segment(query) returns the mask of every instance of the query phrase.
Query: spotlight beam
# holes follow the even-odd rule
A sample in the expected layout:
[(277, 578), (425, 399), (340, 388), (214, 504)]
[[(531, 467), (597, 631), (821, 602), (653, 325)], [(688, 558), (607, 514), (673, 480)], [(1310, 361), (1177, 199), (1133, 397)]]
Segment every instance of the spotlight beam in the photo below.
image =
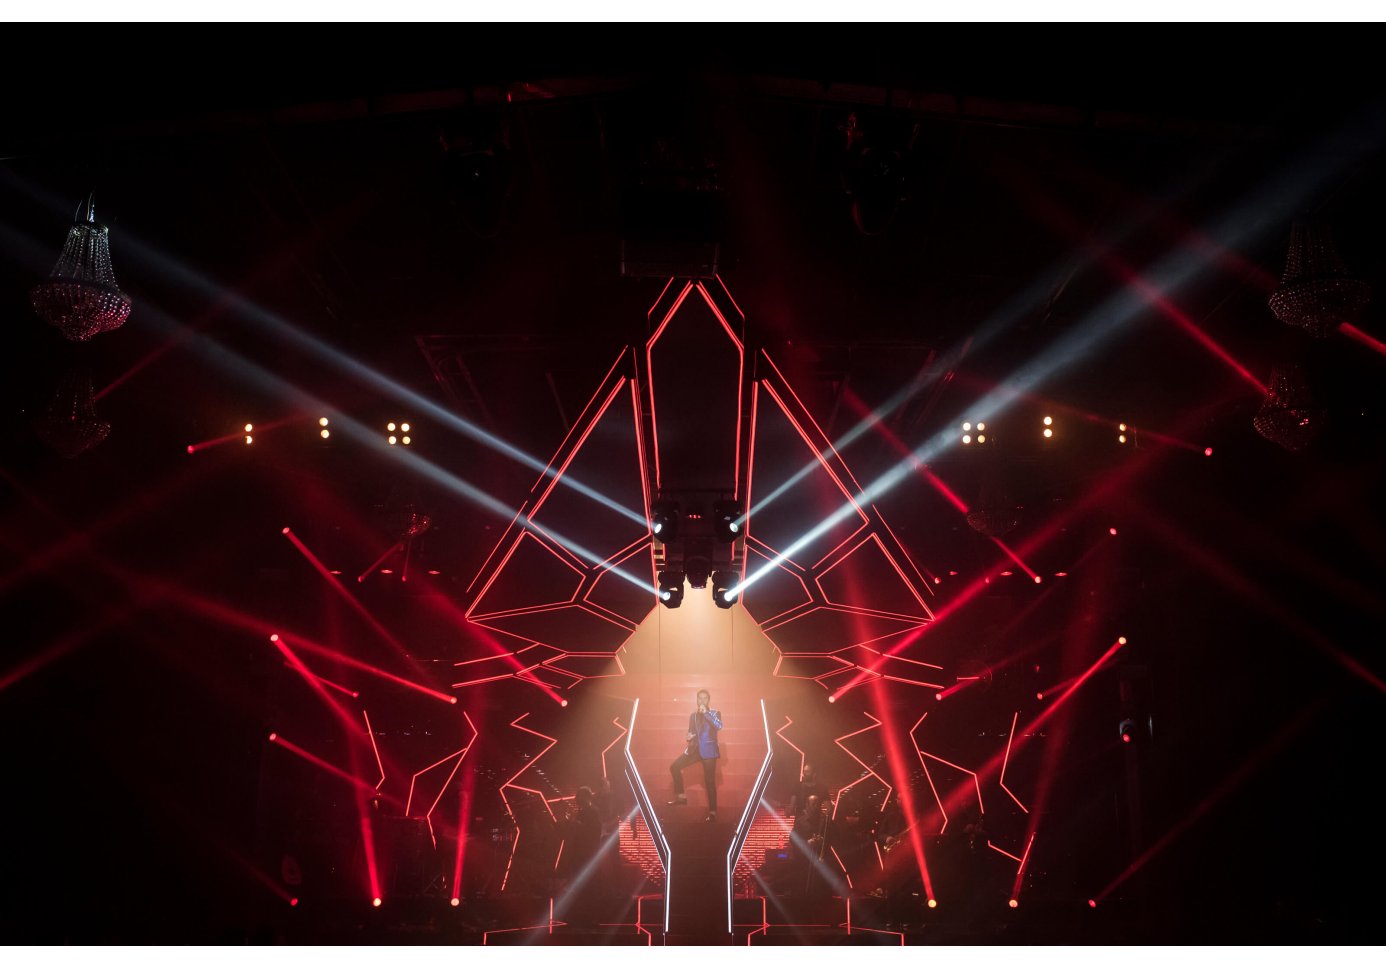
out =
[[(877, 708), (881, 710), (883, 721), (882, 740), (888, 763), (896, 781), (900, 804), (905, 818), (914, 818), (918, 816), (912, 785), (896, 729), (894, 710), (881, 680), (876, 680), (872, 686)], [(916, 866), (927, 898), (934, 898), (935, 894), (918, 825), (912, 822), (907, 831)]]
[[(225, 303), (229, 313), (280, 340), (308, 353), (323, 365), (394, 400), (413, 413), (423, 415), (456, 432), (545, 476), (557, 476), (553, 468), (492, 433), (395, 381), (251, 301), (244, 298), (134, 235), (127, 235), (124, 242), (134, 261), (151, 265), (162, 273)], [(598, 491), (564, 474), (560, 479), (563, 484), (643, 527), (646, 521), (644, 514), (632, 511)]]
[[(1132, 480), (1154, 463), (1159, 454), (1149, 451), (1142, 459), (1128, 461), (1114, 473), (1102, 479), (1079, 499), (1050, 521), (1037, 533), (1031, 536), (1019, 550), (1027, 555), (1040, 548), (1057, 535), (1081, 514), (1094, 507), (1111, 495), (1129, 486)], [(981, 578), (970, 583), (951, 601), (936, 612), (932, 622), (919, 628), (886, 650), (886, 656), (892, 656), (906, 649), (926, 634), (934, 630), (951, 615), (961, 610), (973, 601), (987, 586)], [(862, 674), (840, 687), (833, 697), (838, 698), (867, 679), (868, 675)], [(1095, 550), (1095, 546), (1084, 553), (1084, 559)]]
[[(339, 415), (334, 426), (351, 438), (389, 455), (416, 473), (435, 482), (454, 494), (506, 520), (521, 518), (515, 511), (483, 489), (451, 473), (408, 448), (389, 448), (379, 437), (378, 432), (357, 421)], [(215, 340), (202, 334), (194, 334), (189, 341), (190, 348), (212, 365), (231, 370), (235, 375), (262, 390), (284, 398), (297, 410), (314, 413), (335, 409), (322, 400), (301, 390), (287, 381)], [(168, 330), (177, 330), (182, 324), (152, 303), (141, 302), (141, 319), (147, 323)], [(544, 530), (545, 534), (573, 554), (595, 565), (603, 564), (602, 556), (551, 530)], [(654, 583), (639, 578), (620, 568), (612, 566), (605, 569), (644, 590), (656, 593)], [(649, 524), (642, 514), (635, 518), (643, 528)], [(528, 518), (522, 518), (526, 527), (537, 528)]]
[[(125, 233), (121, 241), (133, 265), (140, 264), (214, 299), (219, 311), (232, 315), (312, 355), (324, 365), (371, 388), (469, 438), (544, 475), (554, 476), (554, 469), (510, 443), (389, 378), (222, 285), (132, 233)], [(228, 352), (214, 340), (158, 309), (151, 301), (140, 302), (141, 322), (155, 324), (168, 338), (187, 339), (197, 351), (219, 365), (216, 353), (205, 354), (209, 346)], [(23, 253), (39, 273), (49, 250), (6, 225), (0, 224), (0, 242), (11, 250)], [(568, 475), (562, 475), (562, 483), (643, 527), (646, 523), (645, 515), (631, 510)], [(66, 201), (23, 180), (10, 171), (0, 167), (0, 178), (19, 191), (41, 194), (50, 209), (68, 218)], [(230, 358), (244, 374), (267, 372), (233, 352)]]
[[(1142, 277), (1139, 290), (1130, 287), (1114, 294), (1088, 315), (1087, 319), (1053, 342), (1050, 348), (1016, 371), (1015, 378), (985, 396), (966, 411), (975, 419), (992, 420), (1012, 405), (1019, 395), (1075, 366), (1146, 312), (1152, 296), (1168, 301), (1169, 294), (1199, 278), (1209, 266), (1182, 254), (1164, 258)], [(1379, 108), (1313, 150), (1308, 163), (1286, 167), (1285, 172), (1227, 212), (1207, 234), (1219, 247), (1234, 248), (1279, 223), (1318, 183), (1305, 174), (1312, 171), (1324, 179), (1382, 141)], [(960, 414), (910, 455), (887, 471), (778, 554), (776, 558), (747, 575), (737, 590), (738, 594), (853, 513), (857, 505), (871, 503), (900, 484), (917, 463), (929, 464), (936, 455), (955, 445), (954, 426), (962, 419)], [(1264, 387), (1256, 380), (1258, 392)]]
[[(969, 511), (968, 505), (934, 472), (921, 462), (917, 461), (907, 445), (867, 407), (864, 401), (848, 388), (845, 394), (845, 400), (855, 411), (864, 415), (865, 419), (871, 420), (881, 436), (906, 460), (911, 462), (915, 470), (953, 506), (965, 516)], [(991, 540), (1038, 584), (1039, 576), (1017, 554), (998, 538), (993, 536)]]

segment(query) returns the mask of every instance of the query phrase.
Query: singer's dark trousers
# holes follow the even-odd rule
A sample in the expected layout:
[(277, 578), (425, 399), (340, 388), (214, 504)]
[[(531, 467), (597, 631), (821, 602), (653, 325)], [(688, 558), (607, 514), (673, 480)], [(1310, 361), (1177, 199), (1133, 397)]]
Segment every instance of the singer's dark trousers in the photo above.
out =
[(670, 766), (676, 796), (685, 795), (682, 772), (687, 766), (697, 762), (702, 762), (709, 810), (714, 813), (717, 808), (715, 774), (717, 759), (703, 759), (697, 750), (688, 750), (673, 761)]

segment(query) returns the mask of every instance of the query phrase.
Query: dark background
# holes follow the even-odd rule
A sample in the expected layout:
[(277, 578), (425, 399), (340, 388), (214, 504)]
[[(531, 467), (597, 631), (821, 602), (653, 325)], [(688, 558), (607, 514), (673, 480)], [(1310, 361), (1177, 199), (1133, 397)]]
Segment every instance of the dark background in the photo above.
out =
[[(371, 562), (404, 495), (431, 507), (439, 523), (419, 553), (443, 592), (460, 598), (506, 520), (405, 475), (383, 450), (281, 432), (188, 456), (185, 446), (310, 407), (235, 362), (233, 352), (372, 428), (406, 411), (219, 298), (231, 291), (546, 461), (622, 344), (641, 339), (662, 280), (621, 276), (620, 242), (652, 234), (720, 240), (720, 273), (748, 318), (748, 339), (775, 353), (830, 436), (855, 423), (846, 393), (878, 407), (937, 353), (930, 386), (889, 411), (885, 423), (912, 449), (966, 417), (968, 405), (1095, 319), (1117, 325), (1009, 411), (1001, 450), (1025, 518), (1013, 547), (1063, 513), (1068, 527), (1030, 563), (1073, 582), (1014, 631), (1062, 660), (1062, 638), (1089, 621), (1133, 642), (1076, 707), (1053, 777), (1052, 822), (1034, 868), (1049, 877), (1050, 939), (1082, 943), (1097, 923), (1132, 941), (1366, 941), (1383, 853), (1372, 824), (1381, 704), (1383, 356), (1337, 333), (1315, 342), (1275, 320), (1264, 303), (1281, 272), (1292, 218), (1311, 215), (1332, 225), (1349, 269), (1381, 291), (1386, 269), (1382, 85), (1371, 61), (1348, 58), (1331, 73), (1286, 68), (1305, 40), (1260, 42), (1235, 70), (1214, 38), (1151, 44), (1128, 28), (1081, 46), (1048, 27), (1021, 60), (989, 30), (827, 31), (790, 44), (741, 30), (648, 30), (649, 52), (537, 56), (539, 32), (457, 28), (323, 43), (303, 30), (258, 37), (191, 32), (177, 51), (123, 51), (141, 70), (69, 53), (45, 77), (7, 77), (0, 100), (0, 309), (3, 313), (4, 637), (0, 641), (0, 727), (10, 748), (1, 782), (8, 820), (0, 919), (9, 942), (265, 939), (273, 899), (245, 865), (263, 863), (303, 776), (268, 760), (264, 734), (301, 704), (260, 634), (179, 605), (178, 585), (269, 624), (324, 620), (317, 580), (278, 532), (288, 523), (348, 578)], [(77, 203), (93, 191), (133, 313), (123, 329), (73, 346), (33, 316), (26, 293), (51, 267)], [(1330, 419), (1308, 450), (1290, 454), (1254, 433), (1259, 392), (1155, 307), (1119, 316), (1111, 300), (1131, 295), (1116, 261), (1159, 285), (1167, 259), (1198, 270), (1163, 295), (1261, 381), (1280, 359), (1299, 358)], [(924, 567), (969, 578), (997, 565), (998, 551), (917, 480), (882, 499), (881, 509)], [(86, 366), (100, 389), (153, 356), (97, 404), (111, 438), (73, 461), (54, 456), (31, 429), (64, 372)], [(528, 491), (534, 471), (422, 421), (419, 450), (513, 508)], [(993, 663), (1019, 645), (990, 639), (1036, 592), (996, 589), (959, 614), (945, 642)], [(362, 588), (365, 602), (425, 660), (465, 656), (466, 640), (440, 640), (407, 594), (384, 584)], [(890, 206), (853, 220), (862, 162), (846, 145), (851, 116), (877, 158), (891, 156)], [(1121, 890), (1120, 915), (1088, 914), (1082, 902), (1168, 833), (1171, 838)], [(953, 447), (931, 466), (970, 501), (984, 474), (978, 453)], [(1120, 681), (1135, 682), (1146, 729), (1137, 752), (1116, 745)], [(843, 453), (861, 480), (874, 479), (900, 455), (870, 434)], [(1114, 442), (1116, 419), (1215, 448), (1212, 459), (1146, 437), (1123, 451)], [(1060, 417), (1062, 451), (1037, 439), (1044, 399), (1104, 418)], [(1133, 832), (1123, 755), (1141, 756), (1141, 826)], [(1357, 325), (1381, 337), (1379, 300)], [(55, 35), (29, 29), (11, 39), (46, 47)], [(1110, 525), (1121, 543), (1083, 557)], [(508, 709), (504, 684), (482, 702)], [(1199, 233), (1230, 250), (1213, 257)]]

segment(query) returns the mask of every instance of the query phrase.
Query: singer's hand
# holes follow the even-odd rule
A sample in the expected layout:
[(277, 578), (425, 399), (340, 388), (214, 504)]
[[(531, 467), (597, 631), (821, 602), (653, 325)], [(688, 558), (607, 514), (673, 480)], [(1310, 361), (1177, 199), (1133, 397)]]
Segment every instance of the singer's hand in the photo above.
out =
[(695, 737), (695, 733), (689, 732), (686, 736), (686, 742), (692, 742)]

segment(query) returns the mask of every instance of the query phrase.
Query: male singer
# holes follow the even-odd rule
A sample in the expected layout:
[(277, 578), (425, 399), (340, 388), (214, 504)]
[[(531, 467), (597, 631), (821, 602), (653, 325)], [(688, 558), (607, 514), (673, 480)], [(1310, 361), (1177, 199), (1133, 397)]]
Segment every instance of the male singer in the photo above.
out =
[(717, 734), (724, 727), (720, 711), (710, 709), (710, 693), (704, 689), (696, 693), (697, 709), (690, 716), (688, 731), (686, 736), (687, 750), (671, 763), (670, 769), (673, 779), (675, 799), (670, 801), (670, 805), (682, 806), (688, 803), (684, 790), (682, 772), (687, 766), (702, 761), (709, 811), (704, 821), (710, 823), (716, 821), (716, 796), (715, 775), (716, 761), (720, 755)]

